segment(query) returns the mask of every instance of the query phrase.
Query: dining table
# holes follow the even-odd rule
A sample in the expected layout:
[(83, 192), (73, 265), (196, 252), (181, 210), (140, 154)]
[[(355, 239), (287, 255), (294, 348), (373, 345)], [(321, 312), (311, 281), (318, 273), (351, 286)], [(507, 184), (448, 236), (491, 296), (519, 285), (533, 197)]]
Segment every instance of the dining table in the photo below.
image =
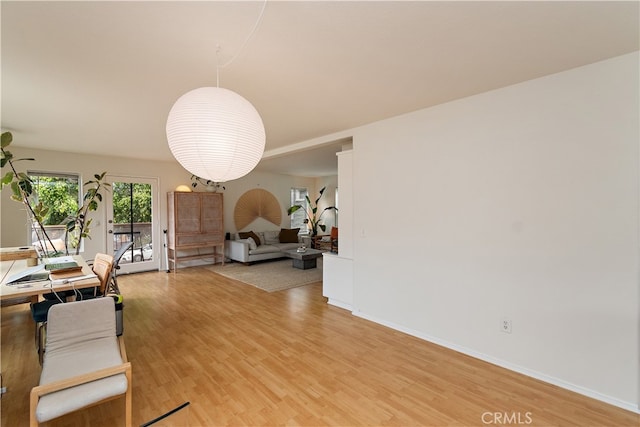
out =
[[(98, 287), (100, 284), (98, 277), (94, 274), (91, 268), (81, 255), (70, 255), (63, 258), (65, 262), (73, 261), (82, 269), (72, 276), (61, 279), (50, 280), (51, 278), (44, 280), (39, 280), (9, 283), (9, 281), (23, 273), (29, 271), (38, 270), (37, 266), (43, 264), (60, 261), (62, 258), (49, 259), (45, 258), (40, 260), (35, 268), (28, 259), (4, 260), (0, 262), (0, 301), (15, 299), (25, 299), (30, 297), (30, 301), (34, 302), (38, 300), (40, 295), (52, 292), (60, 292), (85, 288)], [(40, 271), (45, 270), (43, 265)]]

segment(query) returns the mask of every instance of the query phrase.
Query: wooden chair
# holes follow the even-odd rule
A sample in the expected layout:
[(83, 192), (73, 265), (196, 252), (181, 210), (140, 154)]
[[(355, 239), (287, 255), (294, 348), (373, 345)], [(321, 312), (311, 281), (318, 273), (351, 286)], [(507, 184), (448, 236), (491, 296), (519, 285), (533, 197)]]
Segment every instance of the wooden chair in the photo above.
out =
[(90, 288), (79, 290), (83, 299), (93, 298), (105, 295), (111, 279), (112, 271), (114, 264), (114, 257), (103, 253), (97, 253), (92, 263), (92, 270), (100, 280), (100, 285), (95, 288)]
[[(111, 255), (98, 253), (93, 261), (92, 269), (100, 281), (100, 287), (83, 289), (75, 291), (77, 299), (89, 299), (104, 295), (111, 276), (111, 272), (114, 260)], [(47, 300), (31, 304), (31, 311), (36, 329), (35, 336), (40, 365), (43, 363), (43, 356), (45, 349), (46, 326), (48, 319), (48, 313), (51, 307), (61, 302), (57, 300)]]
[(330, 236), (328, 235), (317, 235), (313, 237), (312, 238), (312, 247), (313, 249), (322, 250), (330, 250)]
[(132, 376), (131, 365), (127, 359), (123, 338), (116, 336), (116, 321), (114, 300), (110, 298), (98, 298), (89, 300), (55, 305), (50, 309), (48, 322), (47, 347), (39, 384), (30, 391), (30, 426), (34, 427), (48, 421), (78, 410), (124, 396), (125, 400), (125, 426), (130, 427), (132, 420)]
[(336, 227), (332, 227), (330, 233), (330, 242), (331, 246), (330, 247), (330, 251), (336, 253), (338, 252), (338, 228)]

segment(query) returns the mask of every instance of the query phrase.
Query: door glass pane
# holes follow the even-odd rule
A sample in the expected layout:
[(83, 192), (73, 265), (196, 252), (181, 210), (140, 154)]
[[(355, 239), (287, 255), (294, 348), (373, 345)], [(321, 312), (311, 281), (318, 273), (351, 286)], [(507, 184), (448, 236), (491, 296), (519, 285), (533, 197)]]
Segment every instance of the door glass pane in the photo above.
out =
[[(29, 202), (33, 209), (39, 203), (48, 208), (46, 215), (41, 219), (46, 235), (37, 227), (32, 227), (31, 244), (45, 252), (65, 251), (65, 235), (67, 219), (76, 213), (81, 203), (80, 194), (79, 175), (29, 171), (28, 175), (32, 182), (34, 190)], [(67, 243), (70, 253), (74, 253), (79, 242), (75, 234), (71, 233), (67, 238)], [(52, 249), (51, 244), (55, 245)]]
[(114, 182), (112, 186), (113, 198), (113, 248), (115, 252), (125, 243), (132, 241), (135, 242), (131, 249), (125, 253), (121, 259), (120, 264), (142, 262), (152, 260), (153, 256), (152, 225), (152, 191), (151, 184), (124, 182)]
[(306, 199), (308, 192), (306, 188), (291, 188), (291, 206), (298, 205), (302, 206), (302, 209), (300, 209), (290, 215), (291, 224), (291, 228), (300, 228), (299, 234), (308, 234), (307, 216), (308, 204)]

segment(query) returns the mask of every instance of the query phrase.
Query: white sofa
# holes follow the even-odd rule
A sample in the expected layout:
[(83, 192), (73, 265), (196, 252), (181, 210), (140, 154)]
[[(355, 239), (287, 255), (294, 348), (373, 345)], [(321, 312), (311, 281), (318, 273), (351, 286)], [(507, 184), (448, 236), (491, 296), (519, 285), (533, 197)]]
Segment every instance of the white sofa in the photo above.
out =
[(270, 230), (259, 232), (254, 232), (260, 242), (255, 242), (255, 238), (248, 238), (245, 233), (236, 233), (233, 237), (225, 246), (226, 257), (234, 261), (249, 264), (258, 261), (281, 258), (284, 257), (283, 251), (296, 249), (303, 245), (309, 247), (310, 243), (310, 239), (306, 236), (298, 236), (298, 229), (282, 229), (280, 230)]

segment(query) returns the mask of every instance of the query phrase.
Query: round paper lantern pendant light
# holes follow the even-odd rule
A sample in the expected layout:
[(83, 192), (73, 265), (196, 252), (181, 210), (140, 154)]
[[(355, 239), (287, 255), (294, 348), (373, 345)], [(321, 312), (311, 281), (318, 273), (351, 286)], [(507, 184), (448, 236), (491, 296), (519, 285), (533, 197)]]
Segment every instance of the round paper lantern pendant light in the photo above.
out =
[(166, 126), (167, 139), (171, 152), (178, 162), (191, 174), (215, 182), (223, 182), (239, 178), (253, 170), (263, 155), (265, 144), (265, 129), (260, 115), (250, 102), (233, 91), (217, 87), (203, 87), (191, 91), (180, 97), (170, 110)]

